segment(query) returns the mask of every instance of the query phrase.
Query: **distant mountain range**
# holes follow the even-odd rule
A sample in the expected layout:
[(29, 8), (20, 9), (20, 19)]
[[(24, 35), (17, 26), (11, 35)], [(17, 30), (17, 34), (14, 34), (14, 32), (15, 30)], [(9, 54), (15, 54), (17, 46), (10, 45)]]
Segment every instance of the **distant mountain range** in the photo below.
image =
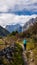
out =
[(0, 36), (7, 36), (9, 34), (9, 30), (8, 32), (7, 30), (0, 26)]
[(19, 24), (15, 24), (17, 25), (8, 25), (5, 27), (7, 31), (8, 30), (10, 33), (14, 31), (22, 32), (22, 26)]
[(29, 20), (29, 21), (25, 23), (23, 27), (19, 24), (13, 25), (6, 25), (6, 27), (4, 29), (1, 25), (0, 28), (0, 36), (4, 36), (8, 35), (8, 34), (13, 32), (14, 31), (23, 32), (29, 28), (29, 27), (34, 25), (35, 22), (37, 22), (37, 17), (35, 18), (33, 18)]
[(37, 16), (36, 18), (33, 18), (26, 22), (23, 27), (19, 24), (13, 25), (6, 25), (5, 29), (6, 27), (6, 31), (7, 29), (10, 33), (14, 31), (22, 32), (28, 29), (29, 27), (30, 26), (34, 24), (37, 20)]

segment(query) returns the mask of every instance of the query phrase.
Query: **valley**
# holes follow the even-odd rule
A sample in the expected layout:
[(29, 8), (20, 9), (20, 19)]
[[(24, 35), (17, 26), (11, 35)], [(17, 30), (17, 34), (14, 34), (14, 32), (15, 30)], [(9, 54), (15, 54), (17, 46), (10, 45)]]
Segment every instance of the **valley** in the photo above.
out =
[[(0, 33), (1, 35), (0, 35), (0, 65), (8, 65), (9, 64), (9, 65), (37, 65), (37, 18), (35, 18), (35, 23), (33, 22), (33, 25), (29, 25), (28, 29), (26, 29), (27, 27), (26, 28), (25, 27), (23, 28), (24, 30), (23, 32), (21, 32), (20, 33), (18, 31), (12, 31), (12, 33), (9, 32), (6, 30), (5, 31), (2, 31), (3, 30), (3, 28), (0, 29)], [(26, 50), (24, 50), (23, 40), (25, 39), (27, 40), (27, 44), (26, 44)], [(7, 31), (7, 34), (6, 34), (6, 31)], [(28, 26), (29, 23), (27, 25)], [(31, 22), (30, 24), (32, 24)], [(5, 35), (3, 36), (3, 34)], [(26, 30), (25, 29), (26, 29)], [(2, 34), (1, 34), (2, 33)]]

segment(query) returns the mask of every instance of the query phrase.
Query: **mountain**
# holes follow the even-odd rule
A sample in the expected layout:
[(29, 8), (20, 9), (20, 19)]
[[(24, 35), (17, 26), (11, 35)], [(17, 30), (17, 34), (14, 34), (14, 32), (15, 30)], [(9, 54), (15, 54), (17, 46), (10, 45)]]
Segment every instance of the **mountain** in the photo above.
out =
[(24, 24), (24, 26), (19, 25), (21, 24), (11, 25), (6, 25), (5, 29), (6, 27), (6, 31), (7, 29), (10, 33), (14, 31), (22, 32), (28, 29), (30, 25), (31, 26), (34, 26), (32, 25), (36, 22), (34, 21), (37, 21), (37, 16), (36, 18), (32, 18)]
[(22, 32), (22, 26), (19, 24), (15, 24), (17, 25), (8, 25), (5, 27), (7, 31), (8, 30), (10, 33), (14, 31)]
[(23, 27), (23, 31), (27, 30), (31, 25), (32, 27), (37, 20), (37, 17), (35, 18), (30, 19), (28, 22), (27, 21)]
[[(34, 19), (36, 20), (32, 22), (31, 20), (32, 24), (29, 24), (31, 25), (27, 28), (28, 27), (25, 28), (24, 26), (23, 37), (30, 37), (28, 38), (32, 37), (31, 38), (36, 40), (37, 42), (37, 18)], [(28, 26), (28, 25), (27, 24), (27, 26)]]
[(0, 27), (0, 36), (5, 36), (9, 34), (9, 32), (1, 26)]

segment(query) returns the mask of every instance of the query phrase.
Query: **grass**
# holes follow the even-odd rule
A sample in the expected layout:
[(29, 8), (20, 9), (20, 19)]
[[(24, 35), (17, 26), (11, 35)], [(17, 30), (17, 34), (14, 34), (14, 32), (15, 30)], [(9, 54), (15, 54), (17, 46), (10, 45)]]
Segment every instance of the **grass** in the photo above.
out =
[(30, 42), (28, 42), (26, 48), (26, 50), (31, 50), (35, 48), (35, 47), (34, 43)]
[(0, 60), (3, 64), (4, 65), (24, 65), (24, 63), (22, 57), (22, 48), (19, 44), (15, 43), (15, 45), (14, 52), (12, 56), (12, 60), (9, 62), (8, 60), (4, 55)]
[(4, 49), (5, 47), (5, 45), (3, 44), (5, 44), (3, 40), (1, 38), (0, 41), (0, 50)]
[(1, 38), (0, 40), (0, 45), (3, 44), (4, 44), (4, 42)]
[[(24, 44), (22, 43), (22, 40), (18, 40), (17, 39), (15, 40), (14, 36), (8, 38), (8, 37), (5, 39), (9, 43), (10, 42), (10, 44), (13, 43), (13, 40), (15, 40), (16, 43), (15, 44), (16, 44), (15, 52), (14, 52), (14, 56), (11, 57), (13, 58), (13, 61), (11, 61), (11, 63), (10, 62), (8, 62), (8, 60), (4, 57), (2, 61), (4, 63), (4, 65), (8, 65), (9, 64), (9, 65), (24, 65), (24, 63), (22, 58), (22, 47), (20, 46), (21, 44)], [(33, 54), (34, 54), (32, 58), (34, 58), (35, 61), (35, 64), (37, 65), (37, 42), (35, 46), (35, 44), (32, 39), (28, 39), (28, 41), (26, 46), (26, 49), (28, 51), (32, 50)], [(31, 59), (30, 53), (27, 52), (27, 58)], [(2, 49), (5, 47), (5, 45), (2, 45), (0, 46), (0, 51)], [(4, 41), (0, 39), (0, 44), (5, 44)], [(12, 40), (12, 39), (14, 39)], [(19, 45), (20, 44), (20, 45)]]

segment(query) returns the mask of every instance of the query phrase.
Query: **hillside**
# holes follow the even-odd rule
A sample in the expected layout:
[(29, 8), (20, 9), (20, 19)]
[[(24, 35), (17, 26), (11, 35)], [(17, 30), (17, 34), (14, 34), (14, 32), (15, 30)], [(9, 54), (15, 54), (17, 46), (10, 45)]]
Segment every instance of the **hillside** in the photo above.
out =
[[(15, 32), (10, 33), (7, 37), (4, 37), (4, 38), (0, 39), (0, 45), (1, 45), (0, 47), (0, 61), (2, 61), (0, 62), (0, 65), (3, 64), (3, 65), (8, 65), (9, 64), (9, 65), (24, 65), (26, 63), (24, 62), (26, 59), (24, 59), (25, 58), (25, 56), (22, 57), (22, 53), (24, 55), (26, 54), (26, 57), (27, 57), (27, 63), (28, 63), (28, 65), (37, 65), (37, 21), (35, 21), (35, 23), (33, 23), (33, 26), (31, 24), (30, 27), (26, 31), (19, 33), (17, 31)], [(25, 37), (27, 41), (27, 45), (26, 45), (26, 51), (25, 50), (24, 51), (22, 46), (23, 46), (23, 42), (22, 42)], [(23, 61), (23, 60), (25, 60)], [(2, 45), (1, 44), (2, 44)], [(22, 45), (22, 46), (21, 45)], [(23, 52), (24, 52), (24, 53)]]
[(37, 34), (37, 22), (35, 22), (32, 27), (31, 25), (28, 29), (29, 30), (27, 30), (24, 32), (25, 36), (30, 37), (32, 37), (34, 35), (36, 38)]
[[(19, 44), (15, 43), (17, 44), (11, 43), (13, 44), (8, 46), (8, 48), (5, 44), (5, 47), (1, 50), (0, 51), (0, 65), (9, 65), (7, 64), (12, 65), (24, 65), (24, 63), (22, 57), (22, 52), (23, 52), (22, 48)], [(3, 48), (3, 45), (2, 46)]]
[(19, 24), (11, 25), (13, 24), (9, 25), (6, 25), (5, 29), (9, 31), (11, 33), (14, 31), (22, 32), (26, 30), (31, 26), (37, 21), (37, 17), (35, 18), (28, 19), (30, 20), (23, 24), (25, 25), (23, 26)]
[(7, 36), (9, 33), (7, 30), (0, 26), (0, 36)]
[(33, 26), (36, 21), (37, 23), (37, 16), (36, 18), (32, 18), (24, 24), (23, 29), (23, 31), (27, 30), (30, 26)]

